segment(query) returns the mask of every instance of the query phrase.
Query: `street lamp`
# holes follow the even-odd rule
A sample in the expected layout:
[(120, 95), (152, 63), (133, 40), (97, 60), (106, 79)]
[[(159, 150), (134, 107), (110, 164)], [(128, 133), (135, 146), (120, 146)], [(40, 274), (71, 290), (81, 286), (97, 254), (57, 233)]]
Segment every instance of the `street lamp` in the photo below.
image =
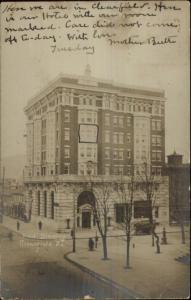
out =
[(76, 212), (75, 197), (75, 191), (73, 191), (73, 227), (72, 231), (73, 247), (73, 252), (76, 252)]

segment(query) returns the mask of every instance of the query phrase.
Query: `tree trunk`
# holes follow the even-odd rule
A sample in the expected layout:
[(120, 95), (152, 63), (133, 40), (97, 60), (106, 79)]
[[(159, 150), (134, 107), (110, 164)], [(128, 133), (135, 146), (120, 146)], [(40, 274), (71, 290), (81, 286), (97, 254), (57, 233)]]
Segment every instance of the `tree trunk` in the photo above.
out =
[(183, 244), (185, 244), (185, 235), (184, 224), (181, 220), (181, 225), (180, 223), (181, 229), (182, 243)]
[(130, 238), (131, 237), (127, 236), (126, 251), (126, 268), (130, 268)]
[(107, 252), (107, 240), (106, 236), (103, 236), (102, 239), (103, 246), (103, 250), (104, 260), (107, 260), (108, 259)]

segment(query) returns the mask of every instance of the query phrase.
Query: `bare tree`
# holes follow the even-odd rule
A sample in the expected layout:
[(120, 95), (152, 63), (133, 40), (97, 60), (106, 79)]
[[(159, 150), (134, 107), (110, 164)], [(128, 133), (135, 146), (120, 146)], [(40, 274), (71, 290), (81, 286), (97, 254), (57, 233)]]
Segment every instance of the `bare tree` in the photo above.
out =
[(107, 243), (108, 225), (109, 227), (108, 219), (111, 208), (112, 202), (110, 198), (112, 191), (112, 186), (110, 182), (105, 182), (103, 179), (99, 188), (99, 195), (95, 198), (94, 215), (95, 219), (99, 232), (101, 236), (103, 248), (103, 255), (105, 260), (108, 259)]
[(155, 207), (155, 194), (158, 187), (158, 184), (156, 180), (155, 176), (151, 171), (151, 165), (146, 162), (144, 162), (140, 171), (141, 175), (139, 175), (141, 183), (141, 188), (145, 195), (146, 200), (148, 205), (148, 216), (151, 230), (152, 238), (152, 246), (154, 246), (154, 238), (156, 241), (156, 252), (159, 253), (160, 253), (160, 244), (159, 237), (156, 232), (155, 230), (156, 228), (156, 223), (153, 217), (153, 211)]
[(131, 240), (132, 220), (133, 205), (134, 199), (134, 186), (135, 188), (134, 179), (134, 172), (132, 172), (132, 175), (130, 179), (130, 182), (125, 181), (125, 180), (121, 175), (121, 179), (119, 183), (117, 183), (117, 191), (119, 196), (120, 202), (118, 201), (116, 204), (120, 203), (123, 207), (123, 213), (122, 217), (120, 221), (120, 228), (125, 232), (126, 238), (126, 268), (130, 268), (130, 244)]
[(181, 199), (181, 195), (180, 193), (181, 189), (179, 186), (179, 182), (180, 181), (176, 180), (176, 176), (174, 176), (172, 191), (172, 204), (173, 216), (175, 220), (180, 227), (181, 231), (181, 238), (182, 244), (185, 244), (186, 242), (185, 233), (184, 222), (185, 214), (184, 216), (185, 211), (185, 207), (184, 206), (180, 200)]

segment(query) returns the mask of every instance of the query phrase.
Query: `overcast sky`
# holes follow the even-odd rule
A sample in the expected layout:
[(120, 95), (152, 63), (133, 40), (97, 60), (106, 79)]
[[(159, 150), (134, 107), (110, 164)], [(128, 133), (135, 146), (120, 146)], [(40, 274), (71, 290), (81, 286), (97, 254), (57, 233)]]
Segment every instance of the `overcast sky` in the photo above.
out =
[(85, 65), (89, 63), (92, 71), (92, 75), (99, 78), (113, 80), (114, 82), (138, 86), (164, 89), (166, 97), (166, 156), (175, 150), (179, 153), (183, 154), (186, 162), (189, 158), (189, 79), (189, 32), (188, 7), (183, 7), (181, 18), (181, 35), (177, 44), (169, 47), (150, 47), (116, 48), (112, 49), (104, 42), (97, 44), (95, 54), (91, 56), (81, 52), (75, 53), (60, 52), (56, 54), (52, 54), (45, 43), (36, 43), (34, 48), (31, 43), (16, 45), (12, 47), (2, 44), (2, 150), (2, 156), (11, 156), (17, 154), (25, 154), (25, 144), (26, 142), (24, 137), (26, 121), (23, 110), (28, 100), (51, 81), (61, 73), (80, 75), (84, 73)]

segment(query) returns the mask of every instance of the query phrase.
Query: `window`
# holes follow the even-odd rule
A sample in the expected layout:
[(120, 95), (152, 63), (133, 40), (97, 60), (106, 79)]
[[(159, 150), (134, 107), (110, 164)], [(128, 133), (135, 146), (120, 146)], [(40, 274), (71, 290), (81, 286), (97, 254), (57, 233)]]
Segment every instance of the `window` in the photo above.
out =
[(109, 127), (110, 123), (110, 115), (106, 114), (105, 117), (105, 125), (108, 125)]
[(119, 133), (119, 144), (123, 144), (124, 142), (124, 134), (123, 133)]
[(80, 109), (79, 114), (79, 122), (82, 123), (96, 124), (97, 122), (97, 112), (89, 110), (90, 111), (81, 111)]
[(156, 122), (156, 130), (159, 131), (161, 130), (161, 121), (159, 120), (157, 121)]
[(38, 208), (38, 216), (40, 216), (40, 211), (41, 207), (39, 206), (41, 206), (40, 195), (40, 191), (38, 191), (37, 194), (37, 199), (38, 203), (37, 201), (38, 205), (37, 204)]
[(110, 149), (105, 149), (105, 159), (110, 159)]
[(46, 151), (43, 151), (41, 154), (41, 158), (43, 163), (46, 162)]
[(113, 119), (113, 125), (116, 126), (117, 126), (117, 118), (118, 120), (117, 116), (114, 116)]
[(115, 166), (114, 165), (113, 170), (114, 175), (123, 175), (123, 166)]
[(150, 212), (149, 201), (144, 200), (142, 201), (135, 201), (134, 204), (134, 218), (149, 218), (150, 214)]
[(162, 159), (162, 152), (160, 151), (152, 151), (152, 160), (155, 161), (161, 161)]
[(152, 120), (152, 130), (159, 131), (163, 128), (162, 127), (161, 120)]
[(114, 160), (118, 159), (118, 152), (119, 151), (115, 150), (113, 152), (113, 159), (116, 159)]
[(154, 136), (153, 134), (152, 139), (152, 145), (155, 146), (161, 146), (161, 136)]
[(70, 156), (70, 148), (69, 147), (65, 147), (64, 150), (64, 156), (65, 158), (69, 158)]
[(52, 191), (51, 194), (51, 219), (54, 219), (54, 191)]
[(130, 133), (127, 133), (127, 143), (130, 143), (131, 141), (131, 137)]
[(127, 176), (131, 176), (131, 166), (127, 166)]
[(109, 131), (105, 131), (105, 143), (110, 143), (110, 132)]
[(113, 138), (113, 143), (116, 144), (118, 143), (118, 134), (116, 133), (114, 133)]
[(69, 164), (64, 164), (64, 168), (63, 173), (65, 174), (69, 174)]
[(70, 129), (69, 128), (65, 128), (64, 131), (64, 139), (65, 141), (69, 141), (70, 139)]
[(122, 127), (123, 127), (123, 117), (121, 116), (119, 116), (118, 123), (119, 121), (119, 126)]
[(127, 156), (130, 160), (131, 156), (131, 151), (129, 150), (127, 150)]
[(119, 175), (123, 175), (123, 168), (124, 167), (120, 166), (118, 168), (118, 173)]
[(105, 108), (110, 108), (110, 102), (107, 98), (105, 101)]
[(47, 217), (47, 193), (48, 192), (44, 191), (44, 217)]
[(46, 119), (43, 119), (42, 122), (42, 131), (46, 130)]
[(127, 117), (127, 127), (130, 127), (131, 125), (131, 117)]
[(105, 165), (105, 175), (110, 175), (110, 165)]
[(92, 155), (92, 151), (91, 147), (87, 147), (87, 155), (86, 153), (87, 157), (91, 157)]
[(64, 111), (64, 122), (70, 122), (70, 111)]
[(121, 149), (118, 153), (118, 158), (119, 160), (123, 160), (123, 151)]
[(152, 166), (152, 175), (159, 176), (161, 176), (162, 172), (162, 167), (158, 166)]
[(46, 145), (46, 136), (42, 136), (42, 145)]

